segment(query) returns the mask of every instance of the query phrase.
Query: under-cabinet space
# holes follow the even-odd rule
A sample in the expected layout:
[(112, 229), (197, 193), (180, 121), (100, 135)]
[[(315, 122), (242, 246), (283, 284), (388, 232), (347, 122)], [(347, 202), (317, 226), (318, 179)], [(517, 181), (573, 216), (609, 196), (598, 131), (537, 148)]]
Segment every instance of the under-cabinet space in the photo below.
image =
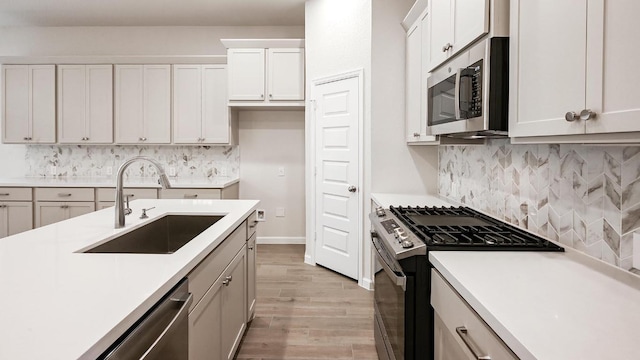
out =
[(28, 144), (41, 143), (55, 143), (56, 139), (56, 82), (55, 65), (2, 65), (2, 143), (24, 143)]

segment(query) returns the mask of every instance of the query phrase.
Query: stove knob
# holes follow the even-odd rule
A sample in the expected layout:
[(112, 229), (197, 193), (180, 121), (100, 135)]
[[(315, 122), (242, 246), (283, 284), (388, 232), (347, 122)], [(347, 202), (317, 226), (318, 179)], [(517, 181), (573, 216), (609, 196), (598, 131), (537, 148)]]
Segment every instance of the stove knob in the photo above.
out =
[(394, 231), (394, 235), (397, 239), (398, 238), (405, 235), (404, 230), (401, 228), (395, 228)]
[(402, 249), (403, 248), (410, 248), (414, 246), (413, 242), (412, 242), (408, 240), (405, 240), (401, 242)]
[(408, 237), (406, 234), (398, 234), (400, 235), (396, 238), (398, 238), (398, 242), (400, 243), (404, 243), (402, 242), (407, 241)]
[(383, 208), (380, 206), (375, 209), (375, 211), (377, 216), (379, 217), (383, 217), (385, 216), (385, 212), (384, 208)]

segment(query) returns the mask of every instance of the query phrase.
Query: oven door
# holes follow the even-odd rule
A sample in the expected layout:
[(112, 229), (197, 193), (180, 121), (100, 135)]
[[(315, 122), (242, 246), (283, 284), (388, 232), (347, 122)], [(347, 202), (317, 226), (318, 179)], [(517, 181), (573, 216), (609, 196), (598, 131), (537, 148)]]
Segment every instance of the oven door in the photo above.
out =
[(376, 251), (375, 264), (375, 276), (374, 301), (375, 313), (374, 328), (377, 352), (380, 360), (405, 360), (405, 305), (406, 277), (397, 261), (391, 257), (380, 240), (376, 236), (372, 236), (372, 241)]

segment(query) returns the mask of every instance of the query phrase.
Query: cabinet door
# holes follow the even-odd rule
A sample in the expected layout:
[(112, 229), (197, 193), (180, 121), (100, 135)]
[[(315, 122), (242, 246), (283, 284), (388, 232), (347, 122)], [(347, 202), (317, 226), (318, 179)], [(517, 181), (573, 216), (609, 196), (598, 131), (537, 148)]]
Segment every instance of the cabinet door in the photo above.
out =
[(452, 55), (483, 35), (488, 33), (489, 29), (489, 0), (452, 0), (453, 4), (453, 46), (449, 53)]
[(4, 65), (2, 69), (2, 122), (3, 126), (2, 133), (3, 143), (55, 143), (55, 65)]
[(35, 227), (39, 227), (55, 223), (64, 220), (68, 218), (68, 212), (65, 207), (67, 203), (61, 202), (35, 202)]
[(95, 202), (77, 202), (75, 203), (67, 203), (67, 219), (83, 215), (95, 211)]
[(171, 70), (170, 65), (144, 65), (143, 69), (144, 75), (144, 117), (142, 133), (146, 143), (163, 144), (167, 144), (171, 142)]
[(29, 65), (30, 95), (30, 103), (29, 107), (30, 115), (30, 142), (35, 143), (55, 143), (56, 139), (56, 109), (55, 105), (56, 101), (56, 86), (55, 65)]
[(257, 251), (256, 242), (256, 234), (254, 233), (247, 242), (247, 257), (246, 261), (247, 265), (247, 317), (246, 322), (252, 320), (255, 314), (256, 294), (256, 255)]
[(116, 134), (116, 143), (123, 144), (133, 144), (144, 143), (143, 136), (143, 125), (144, 117), (143, 107), (144, 102), (143, 79), (143, 69), (142, 65), (116, 65), (115, 72), (115, 112)]
[(30, 110), (29, 112), (30, 95), (29, 72), (28, 65), (4, 65), (2, 68), (2, 87), (2, 118), (3, 128), (2, 130), (3, 142), (8, 143), (16, 143), (29, 142), (30, 132)]
[(407, 31), (406, 46), (406, 72), (405, 76), (406, 82), (406, 106), (405, 121), (407, 142), (413, 142), (419, 140), (421, 133), (426, 131), (421, 129), (421, 103), (423, 102), (421, 98), (422, 93), (421, 88), (422, 84), (421, 41), (421, 26), (415, 25)]
[(228, 87), (229, 89), (228, 94), (229, 100), (265, 100), (265, 49), (261, 48), (253, 49), (228, 49), (228, 68), (229, 72)]
[(112, 65), (86, 65), (86, 138), (85, 142), (90, 143), (113, 143), (113, 70)]
[(230, 360), (234, 358), (234, 355), (239, 345), (246, 326), (247, 297), (246, 292), (246, 244), (236, 256), (222, 276), (224, 280), (229, 280), (222, 293), (222, 328), (226, 330), (222, 334), (222, 341), (221, 346), (223, 359)]
[(33, 207), (32, 202), (4, 202), (0, 204), (0, 237), (5, 237), (29, 230), (33, 228)]
[[(579, 134), (584, 133), (584, 122), (580, 121), (567, 122), (564, 115), (571, 111), (578, 113), (585, 108), (586, 64), (585, 58), (587, 33), (587, 0), (544, 2), (515, 0), (510, 3), (510, 53), (509, 136), (514, 137)], [(572, 26), (567, 26), (566, 19), (571, 19)]]
[(434, 360), (449, 360), (453, 359), (460, 360), (472, 360), (476, 358), (468, 356), (456, 341), (454, 335), (449, 332), (449, 331), (443, 323), (441, 318), (435, 313), (434, 320)]
[(305, 62), (304, 49), (294, 48), (284, 48), (282, 49), (274, 48), (268, 50), (268, 55), (267, 59), (269, 72), (267, 80), (268, 86), (268, 101), (289, 100), (304, 100), (305, 68)]
[(201, 138), (202, 110), (202, 65), (174, 65), (173, 78), (173, 142), (177, 144), (197, 144)]
[[(222, 360), (222, 350), (221, 345), (223, 328), (222, 319), (222, 294), (224, 286), (223, 284), (224, 278), (221, 276), (209, 289), (198, 303), (189, 314), (189, 360)], [(224, 331), (231, 330), (225, 328)]]
[(637, 20), (637, 15), (640, 11), (640, 1), (623, 1), (601, 0), (589, 2), (587, 27), (587, 64), (586, 107), (597, 114), (595, 119), (585, 121), (586, 133), (604, 133), (640, 131), (640, 98), (637, 88), (640, 81), (640, 73), (634, 70), (640, 60), (640, 49), (633, 44), (640, 30), (640, 24)]
[(425, 43), (429, 48), (429, 57), (427, 63), (427, 70), (431, 70), (441, 64), (447, 57), (450, 50), (447, 49), (447, 45), (452, 45), (452, 7), (451, 0), (433, 0), (430, 4), (430, 16), (429, 37)]
[(201, 127), (202, 131), (202, 139), (201, 143), (216, 144), (228, 144), (230, 135), (229, 113), (227, 97), (227, 71), (226, 66), (220, 65), (202, 65), (202, 123)]
[(85, 127), (86, 121), (86, 65), (58, 65), (58, 135), (60, 143), (80, 143), (85, 142), (87, 132)]

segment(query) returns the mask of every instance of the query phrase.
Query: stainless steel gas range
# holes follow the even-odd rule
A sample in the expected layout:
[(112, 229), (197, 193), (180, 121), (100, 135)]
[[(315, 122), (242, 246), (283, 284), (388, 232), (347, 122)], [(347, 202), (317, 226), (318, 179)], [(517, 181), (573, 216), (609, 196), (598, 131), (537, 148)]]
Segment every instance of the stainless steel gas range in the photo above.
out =
[(376, 253), (376, 264), (374, 300), (375, 310), (374, 327), (377, 352), (380, 360), (433, 360), (433, 309), (430, 305), (430, 265), (427, 254), (431, 251), (565, 251), (561, 246), (466, 207), (392, 207), (388, 209), (378, 208), (370, 216), (373, 228), (371, 236)]

